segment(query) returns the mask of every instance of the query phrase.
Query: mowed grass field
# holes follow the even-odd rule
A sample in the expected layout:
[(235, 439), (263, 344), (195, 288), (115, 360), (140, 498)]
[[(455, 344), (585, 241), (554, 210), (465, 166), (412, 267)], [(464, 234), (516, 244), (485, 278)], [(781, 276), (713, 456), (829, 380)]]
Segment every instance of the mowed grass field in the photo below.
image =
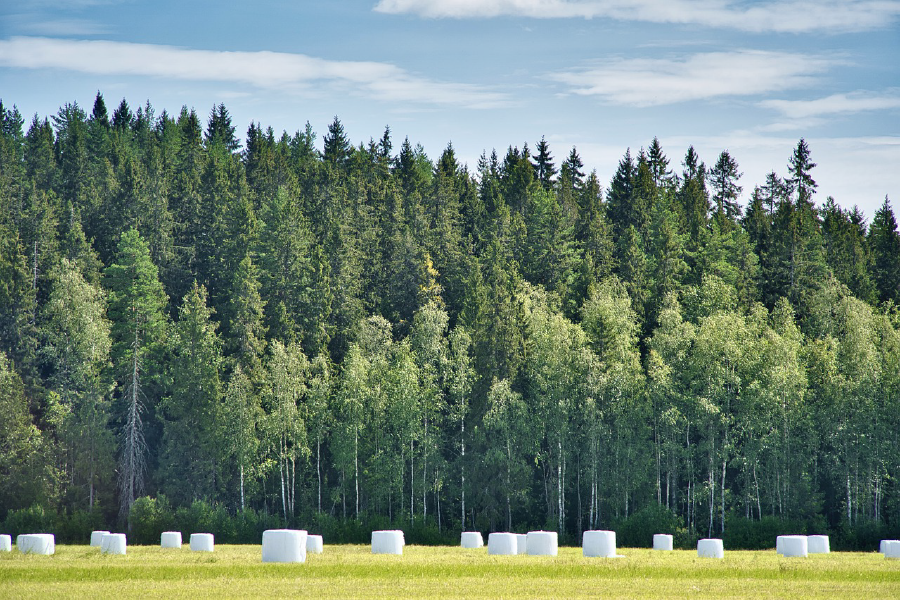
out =
[(125, 556), (101, 555), (97, 547), (58, 545), (54, 556), (23, 555), (16, 551), (0, 553), (0, 598), (230, 598), (236, 597), (385, 598), (718, 598), (900, 598), (900, 561), (891, 561), (876, 553), (835, 553), (802, 559), (778, 557), (774, 551), (727, 551), (724, 560), (698, 558), (695, 551), (656, 552), (646, 549), (618, 549), (624, 557), (613, 559), (583, 558), (580, 548), (560, 548), (558, 557), (488, 556), (486, 549), (468, 550), (456, 547), (406, 546), (403, 556), (372, 555), (369, 546), (355, 545), (326, 546), (323, 555), (308, 555), (306, 564), (262, 564), (259, 545), (217, 545), (213, 554), (130, 545)]

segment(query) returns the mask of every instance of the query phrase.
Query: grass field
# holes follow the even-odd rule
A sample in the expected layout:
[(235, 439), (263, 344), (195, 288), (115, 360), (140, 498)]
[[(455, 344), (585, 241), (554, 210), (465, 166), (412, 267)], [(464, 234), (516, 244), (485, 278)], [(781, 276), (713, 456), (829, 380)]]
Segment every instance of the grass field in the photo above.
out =
[(260, 546), (217, 545), (213, 554), (130, 545), (125, 556), (101, 555), (97, 547), (58, 545), (54, 556), (22, 555), (16, 551), (0, 554), (0, 598), (125, 598), (142, 597), (188, 598), (275, 597), (350, 598), (535, 598), (644, 597), (737, 598), (741, 597), (788, 598), (900, 598), (900, 561), (889, 561), (875, 553), (835, 553), (800, 559), (779, 558), (774, 551), (726, 551), (725, 560), (699, 559), (694, 551), (656, 552), (644, 549), (619, 549), (622, 559), (583, 558), (579, 548), (560, 548), (558, 557), (488, 556), (485, 549), (467, 550), (456, 547), (406, 546), (403, 556), (372, 555), (368, 546), (326, 546), (324, 555), (309, 555), (305, 564), (262, 564)]

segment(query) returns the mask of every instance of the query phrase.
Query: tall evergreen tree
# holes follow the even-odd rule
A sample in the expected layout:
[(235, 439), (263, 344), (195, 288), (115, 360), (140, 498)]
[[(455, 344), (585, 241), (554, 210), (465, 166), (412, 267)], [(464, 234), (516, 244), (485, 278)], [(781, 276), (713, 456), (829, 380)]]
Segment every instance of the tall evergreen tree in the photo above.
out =
[(886, 196), (883, 204), (875, 214), (869, 229), (868, 240), (873, 258), (873, 279), (881, 302), (893, 301), (895, 304), (900, 303), (900, 237), (896, 219), (888, 198)]
[(109, 292), (108, 315), (112, 323), (111, 333), (112, 343), (111, 357), (117, 385), (118, 404), (121, 412), (121, 448), (119, 462), (119, 503), (122, 516), (127, 517), (135, 500), (142, 493), (148, 464), (148, 453), (145, 416), (154, 416), (160, 388), (153, 382), (161, 376), (159, 360), (166, 333), (165, 311), (167, 298), (159, 281), (156, 267), (150, 258), (149, 248), (136, 229), (132, 229), (122, 234), (115, 263), (106, 268), (105, 285)]
[(733, 227), (741, 215), (741, 210), (737, 200), (743, 188), (737, 184), (742, 175), (738, 170), (738, 164), (726, 149), (720, 155), (715, 165), (707, 175), (709, 183), (713, 193), (713, 201), (716, 205), (714, 216), (721, 230), (726, 231)]
[(557, 172), (549, 147), (548, 143), (543, 136), (541, 141), (536, 144), (534, 160), (532, 163), (534, 170), (537, 179), (545, 190), (549, 190), (553, 184), (553, 178)]

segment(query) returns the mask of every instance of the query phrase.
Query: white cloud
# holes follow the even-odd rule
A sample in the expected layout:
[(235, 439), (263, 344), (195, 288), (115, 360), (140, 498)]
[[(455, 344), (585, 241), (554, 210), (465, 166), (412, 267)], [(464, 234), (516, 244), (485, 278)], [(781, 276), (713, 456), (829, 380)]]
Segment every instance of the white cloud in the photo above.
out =
[(900, 90), (893, 90), (885, 94), (880, 94), (863, 91), (858, 91), (842, 94), (836, 94), (826, 97), (813, 100), (767, 100), (760, 103), (761, 107), (773, 109), (792, 119), (807, 120), (829, 115), (850, 114), (868, 111), (888, 110), (900, 108)]
[(118, 76), (145, 76), (196, 81), (214, 81), (244, 84), (268, 90), (301, 93), (326, 86), (341, 92), (357, 94), (384, 101), (409, 102), (482, 108), (499, 106), (508, 103), (507, 95), (470, 84), (439, 82), (414, 75), (392, 64), (366, 61), (332, 61), (305, 55), (264, 51), (243, 52), (196, 50), (170, 46), (107, 41), (70, 40), (26, 37), (15, 37), (0, 41), (0, 66), (30, 69), (60, 69), (97, 75)]
[(617, 20), (680, 24), (690, 24), (755, 32), (782, 32), (799, 33), (821, 31), (833, 32), (860, 31), (889, 27), (900, 15), (900, 3), (896, 0), (796, 0), (757, 2), (737, 0), (380, 0), (373, 9), (379, 12), (395, 14), (413, 14), (429, 18), (488, 18), (504, 16), (517, 16), (535, 18), (609, 18)]
[(741, 50), (730, 52), (715, 52), (694, 54), (681, 59), (614, 59), (564, 73), (548, 75), (551, 79), (569, 85), (575, 94), (596, 96), (612, 104), (644, 106), (655, 106), (722, 97), (751, 96), (810, 85), (817, 75), (837, 63), (834, 59), (791, 53)]

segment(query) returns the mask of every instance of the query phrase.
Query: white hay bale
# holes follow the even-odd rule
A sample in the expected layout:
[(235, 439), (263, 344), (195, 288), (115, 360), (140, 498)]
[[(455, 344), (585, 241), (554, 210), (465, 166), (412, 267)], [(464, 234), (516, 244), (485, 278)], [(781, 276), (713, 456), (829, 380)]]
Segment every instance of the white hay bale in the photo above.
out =
[(484, 546), (483, 538), (480, 532), (461, 532), (461, 547), (469, 549), (476, 548), (480, 548)]
[(517, 540), (517, 534), (504, 532), (489, 533), (488, 546), (488, 555), (516, 555), (518, 543)]
[(528, 555), (537, 556), (557, 556), (558, 552), (558, 539), (557, 532), (547, 531), (532, 531), (527, 533), (526, 538), (526, 551)]
[(527, 534), (515, 534), (516, 538), (516, 555), (523, 555), (527, 554)]
[(280, 529), (264, 530), (262, 537), (262, 562), (293, 563), (304, 563), (306, 558), (307, 531), (303, 530)]
[(306, 540), (306, 547), (307, 553), (312, 553), (319, 554), (323, 553), (323, 535), (307, 535)]
[(894, 559), (900, 559), (900, 540), (884, 540), (882, 545), (885, 558)]
[(90, 543), (90, 547), (100, 547), (103, 535), (111, 533), (108, 531), (103, 531), (100, 530), (91, 532)]
[(119, 533), (107, 533), (102, 536), (100, 549), (102, 554), (107, 554), (126, 555), (126, 535)]
[(804, 535), (790, 535), (788, 536), (782, 536), (781, 553), (784, 557), (808, 557), (808, 538)]
[(404, 544), (405, 546), (404, 533), (400, 530), (384, 530), (380, 531), (373, 531), (371, 539), (372, 554), (389, 554), (402, 555)]
[(11, 535), (2, 534), (0, 537), (0, 551), (10, 552), (12, 546)]
[(161, 533), (160, 544), (161, 548), (171, 548), (180, 549), (182, 546), (182, 535), (180, 531), (177, 532), (173, 531), (170, 531)]
[(673, 535), (667, 534), (654, 534), (653, 539), (653, 550), (672, 551), (674, 547)]
[(214, 535), (210, 533), (191, 533), (189, 545), (192, 551), (197, 551), (214, 552)]
[(588, 557), (592, 557), (615, 558), (617, 553), (616, 544), (616, 534), (614, 531), (602, 530), (591, 530), (583, 532), (583, 556)]
[(55, 553), (55, 538), (53, 534), (24, 534), (17, 536), (16, 545), (20, 552), (34, 554), (47, 555), (51, 555)]
[(698, 541), (697, 547), (698, 557), (719, 558), (724, 558), (724, 548), (722, 539), (702, 539)]
[(808, 537), (808, 554), (825, 554), (830, 553), (830, 547), (829, 536), (825, 535), (812, 535)]

